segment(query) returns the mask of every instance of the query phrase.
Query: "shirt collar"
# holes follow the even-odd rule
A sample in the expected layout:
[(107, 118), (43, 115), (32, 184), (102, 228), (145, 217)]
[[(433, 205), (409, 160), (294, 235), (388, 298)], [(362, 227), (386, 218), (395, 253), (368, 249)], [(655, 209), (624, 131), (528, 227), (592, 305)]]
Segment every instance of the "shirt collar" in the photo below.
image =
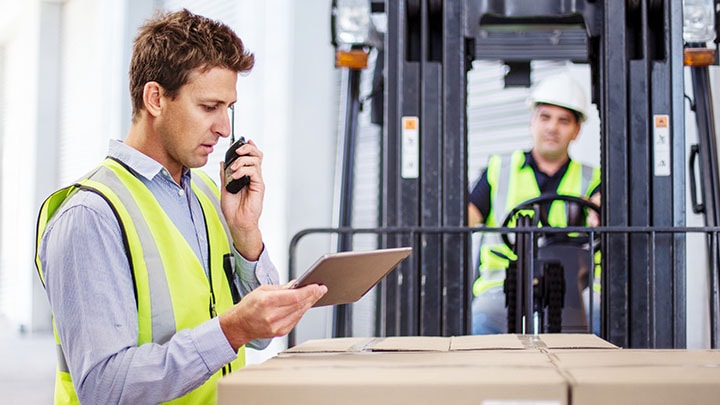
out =
[[(110, 140), (108, 156), (119, 160), (129, 167), (134, 171), (148, 180), (152, 180), (156, 176), (163, 173), (163, 171), (167, 172), (161, 164), (148, 156), (118, 140)], [(183, 168), (181, 181), (184, 183), (189, 178), (190, 170), (184, 167)]]
[[(525, 152), (524, 153), (525, 158), (523, 163), (522, 168), (529, 166), (536, 172), (540, 172), (540, 170), (530, 150)], [(565, 172), (569, 166), (572, 160), (568, 155), (568, 161), (558, 170), (556, 174), (561, 173), (565, 173)], [(542, 172), (543, 174), (547, 175), (547, 173)]]

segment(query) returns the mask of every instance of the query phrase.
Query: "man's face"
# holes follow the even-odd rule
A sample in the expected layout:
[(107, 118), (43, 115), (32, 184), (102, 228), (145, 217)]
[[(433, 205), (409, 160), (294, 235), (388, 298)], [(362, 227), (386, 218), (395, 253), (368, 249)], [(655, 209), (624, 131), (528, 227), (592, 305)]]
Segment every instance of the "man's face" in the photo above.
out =
[(236, 87), (237, 73), (231, 70), (222, 68), (214, 68), (205, 72), (196, 71), (191, 74), (188, 83), (181, 87), (176, 98), (162, 97), (162, 111), (156, 123), (156, 129), (164, 158), (161, 162), (172, 173), (179, 173), (182, 167), (195, 168), (204, 166), (220, 137), (230, 136), (230, 126), (228, 109), (236, 100)]
[(575, 116), (570, 110), (557, 106), (544, 104), (536, 107), (530, 125), (530, 131), (532, 135), (535, 149), (539, 155), (549, 160), (556, 160), (565, 157), (568, 153), (569, 144), (576, 139), (579, 133), (581, 126)]

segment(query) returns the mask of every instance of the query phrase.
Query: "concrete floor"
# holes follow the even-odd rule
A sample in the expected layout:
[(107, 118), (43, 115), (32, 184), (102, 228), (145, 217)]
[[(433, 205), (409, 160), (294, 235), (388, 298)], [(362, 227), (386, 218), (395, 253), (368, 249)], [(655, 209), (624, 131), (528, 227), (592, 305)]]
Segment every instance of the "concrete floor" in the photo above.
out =
[(22, 333), (5, 318), (0, 315), (0, 403), (5, 404), (44, 405), (53, 404), (54, 381), (56, 364), (54, 339), (51, 333), (36, 334)]
[[(56, 364), (55, 342), (51, 333), (22, 333), (6, 318), (0, 314), (0, 405), (45, 405), (53, 403), (54, 384)], [(285, 342), (281, 339), (274, 339), (269, 348), (263, 351), (247, 350), (246, 359), (248, 364), (254, 364), (262, 362), (284, 348)]]

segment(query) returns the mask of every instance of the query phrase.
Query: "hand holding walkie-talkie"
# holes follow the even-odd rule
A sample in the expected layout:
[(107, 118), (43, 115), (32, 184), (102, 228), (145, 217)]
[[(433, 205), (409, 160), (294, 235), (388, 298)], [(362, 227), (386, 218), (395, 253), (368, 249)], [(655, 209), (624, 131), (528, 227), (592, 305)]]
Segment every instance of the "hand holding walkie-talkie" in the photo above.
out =
[(233, 143), (227, 151), (225, 157), (225, 167), (224, 171), (227, 191), (234, 194), (238, 193), (241, 189), (250, 183), (250, 179), (247, 175), (237, 179), (233, 179), (232, 176), (233, 171), (230, 166), (240, 155), (235, 151), (246, 143), (245, 138), (241, 136), (238, 140)]

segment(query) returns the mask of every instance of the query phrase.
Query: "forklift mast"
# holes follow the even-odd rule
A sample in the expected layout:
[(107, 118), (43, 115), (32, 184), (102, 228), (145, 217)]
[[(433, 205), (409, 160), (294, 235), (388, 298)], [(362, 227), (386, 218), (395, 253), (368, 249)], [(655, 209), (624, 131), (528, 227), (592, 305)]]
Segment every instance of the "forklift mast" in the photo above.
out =
[[(384, 97), (381, 177), (380, 228), (419, 230), (410, 234), (385, 233), (379, 242), (386, 247), (415, 245), (415, 253), (381, 283), (378, 301), (378, 334), (386, 336), (448, 336), (469, 334), (473, 276), (471, 236), (467, 223), (467, 74), (474, 60), (501, 60), (507, 67), (506, 86), (529, 86), (532, 60), (562, 60), (590, 65), (592, 100), (598, 107), (601, 122), (602, 226), (598, 228), (602, 243), (602, 337), (624, 348), (686, 348), (686, 236), (684, 232), (686, 207), (685, 102), (683, 55), (683, 10), (681, 1), (657, 0), (452, 0), (398, 0), (372, 3), (375, 10), (382, 8), (388, 19), (383, 48)], [(695, 97), (712, 111), (707, 77), (700, 75)], [(704, 200), (713, 216), (718, 212), (715, 183)], [(704, 176), (717, 175), (717, 157), (703, 156), (704, 161), (714, 163), (704, 168)], [(717, 312), (712, 314), (713, 346), (717, 347)], [(712, 121), (705, 121), (710, 137), (714, 139)], [(444, 229), (464, 230), (468, 232), (437, 232)], [(720, 225), (716, 221), (705, 224), (712, 228)]]

